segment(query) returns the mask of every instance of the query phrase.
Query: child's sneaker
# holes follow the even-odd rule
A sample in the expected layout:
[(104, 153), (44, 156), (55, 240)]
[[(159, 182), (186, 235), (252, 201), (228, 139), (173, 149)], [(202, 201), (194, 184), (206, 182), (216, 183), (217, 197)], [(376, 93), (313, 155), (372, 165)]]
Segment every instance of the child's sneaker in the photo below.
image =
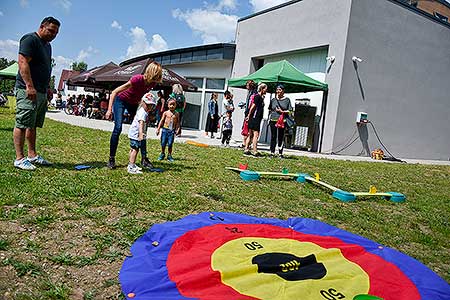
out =
[(15, 160), (14, 163), (14, 167), (24, 170), (35, 170), (36, 168), (28, 159), (24, 157), (25, 158), (23, 158), (19, 160)]
[(152, 163), (151, 163), (147, 157), (143, 157), (145, 158), (142, 158), (141, 163), (142, 167), (149, 169), (155, 168), (154, 167)]
[(52, 164), (52, 163), (44, 159), (42, 156), (38, 155), (37, 156), (33, 158), (29, 158), (28, 156), (27, 160), (31, 163), (34, 164), (38, 164), (42, 166), (51, 166)]
[(115, 159), (114, 157), (110, 157), (108, 162), (107, 164), (107, 168), (110, 169), (114, 169), (116, 168)]
[(165, 158), (165, 154), (163, 153), (161, 153), (158, 158), (157, 160), (160, 161), (164, 159)]
[(142, 171), (135, 165), (128, 164), (127, 168), (127, 172), (130, 174), (142, 174)]
[(170, 155), (168, 155), (167, 160), (170, 162), (174, 162), (174, 160), (172, 156)]

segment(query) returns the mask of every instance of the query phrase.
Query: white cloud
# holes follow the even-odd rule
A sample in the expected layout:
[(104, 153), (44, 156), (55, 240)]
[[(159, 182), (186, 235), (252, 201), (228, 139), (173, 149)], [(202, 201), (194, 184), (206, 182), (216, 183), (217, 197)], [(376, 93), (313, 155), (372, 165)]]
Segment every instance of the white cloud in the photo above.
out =
[(130, 30), (130, 34), (132, 41), (131, 45), (128, 47), (127, 51), (126, 58), (130, 58), (150, 53), (162, 51), (169, 49), (167, 43), (162, 36), (158, 34), (154, 34), (151, 41), (148, 40), (146, 32), (141, 28), (136, 26)]
[(29, 1), (27, 0), (20, 0), (19, 3), (20, 1), (20, 6), (23, 8), (29, 7)]
[(216, 8), (218, 10), (226, 9), (233, 10), (235, 9), (237, 5), (236, 0), (220, 0)]
[(58, 86), (59, 80), (60, 77), (63, 69), (67, 69), (70, 70), (71, 68), (71, 64), (75, 61), (72, 59), (61, 56), (54, 56), (55, 64), (56, 64), (52, 71), (52, 75), (55, 75), (56, 79), (55, 85)]
[(0, 16), (4, 16), (4, 14), (1, 10), (0, 12)]
[(59, 6), (63, 8), (66, 12), (69, 12), (72, 5), (71, 1), (69, 0), (56, 0), (55, 3)]
[(198, 9), (189, 10), (184, 12), (178, 9), (172, 11), (173, 17), (186, 22), (188, 25), (195, 33), (200, 35), (204, 44), (207, 44), (221, 42), (228, 42), (234, 39), (238, 16), (223, 14), (216, 10)]
[(99, 52), (96, 48), (95, 50), (92, 46), (90, 46), (86, 49), (81, 49), (76, 60), (77, 62), (84, 61), (93, 54), (95, 54)]
[(112, 28), (115, 28), (119, 30), (122, 30), (122, 26), (115, 20), (114, 20), (111, 25)]
[(288, 0), (250, 0), (250, 4), (252, 5), (254, 13), (255, 12), (260, 11), (278, 5), (290, 1)]
[(9, 40), (0, 40), (0, 57), (3, 57), (8, 59), (9, 60), (18, 60), (18, 56), (19, 42), (17, 41), (11, 40), (7, 39)]

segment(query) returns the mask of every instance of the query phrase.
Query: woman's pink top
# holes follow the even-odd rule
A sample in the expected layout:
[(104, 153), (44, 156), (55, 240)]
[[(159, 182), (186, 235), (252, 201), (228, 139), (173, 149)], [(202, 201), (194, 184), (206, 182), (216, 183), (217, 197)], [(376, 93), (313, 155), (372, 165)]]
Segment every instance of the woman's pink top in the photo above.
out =
[(149, 84), (146, 84), (143, 75), (135, 75), (130, 79), (131, 85), (131, 87), (119, 93), (118, 96), (121, 100), (126, 102), (130, 104), (134, 104), (137, 105), (140, 101), (143, 95), (146, 93), (156, 85), (157, 84), (153, 82)]

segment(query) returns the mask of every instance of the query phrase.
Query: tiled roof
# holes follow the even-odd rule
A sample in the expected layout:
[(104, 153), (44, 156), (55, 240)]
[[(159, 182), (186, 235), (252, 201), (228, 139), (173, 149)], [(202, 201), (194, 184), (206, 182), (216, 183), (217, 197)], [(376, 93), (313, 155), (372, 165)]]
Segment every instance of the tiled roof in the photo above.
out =
[(58, 86), (57, 90), (59, 91), (63, 90), (64, 86), (64, 81), (67, 81), (67, 79), (73, 76), (80, 74), (80, 72), (79, 71), (69, 70), (63, 69), (61, 75)]

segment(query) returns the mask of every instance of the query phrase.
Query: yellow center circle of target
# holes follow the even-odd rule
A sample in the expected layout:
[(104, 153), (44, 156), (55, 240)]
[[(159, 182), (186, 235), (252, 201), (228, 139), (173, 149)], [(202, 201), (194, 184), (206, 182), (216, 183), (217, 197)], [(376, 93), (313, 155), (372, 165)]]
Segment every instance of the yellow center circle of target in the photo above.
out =
[[(277, 239), (254, 237), (246, 237), (232, 240), (225, 243), (214, 251), (211, 260), (212, 270), (220, 272), (222, 282), (244, 295), (262, 299), (307, 299), (311, 300), (338, 299), (352, 299), (354, 295), (368, 293), (370, 285), (368, 274), (357, 264), (346, 259), (338, 248), (327, 249), (310, 242), (305, 242), (289, 239)], [(252, 258), (267, 253), (284, 253), (293, 255), (297, 257), (305, 257), (312, 254), (316, 257), (317, 263), (322, 263), (326, 270), (325, 276), (319, 279), (309, 279), (293, 281), (286, 280), (274, 273), (258, 273), (258, 265), (252, 263)], [(297, 261), (292, 265), (297, 269), (302, 267)], [(287, 272), (286, 264), (279, 268)]]

